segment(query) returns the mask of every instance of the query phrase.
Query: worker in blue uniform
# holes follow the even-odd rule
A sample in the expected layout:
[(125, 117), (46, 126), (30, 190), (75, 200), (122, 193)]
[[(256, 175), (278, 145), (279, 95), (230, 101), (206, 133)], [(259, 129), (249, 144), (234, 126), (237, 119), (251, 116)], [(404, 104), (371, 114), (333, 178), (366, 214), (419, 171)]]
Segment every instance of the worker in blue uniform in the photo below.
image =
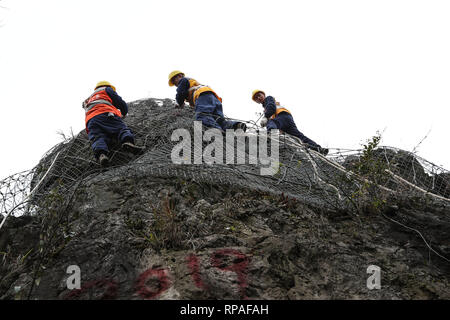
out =
[(264, 117), (261, 121), (261, 126), (266, 126), (267, 130), (278, 129), (281, 131), (299, 138), (307, 147), (324, 155), (327, 155), (329, 150), (322, 147), (299, 131), (289, 110), (279, 105), (272, 96), (266, 96), (262, 90), (254, 90), (252, 93), (252, 100), (264, 107)]

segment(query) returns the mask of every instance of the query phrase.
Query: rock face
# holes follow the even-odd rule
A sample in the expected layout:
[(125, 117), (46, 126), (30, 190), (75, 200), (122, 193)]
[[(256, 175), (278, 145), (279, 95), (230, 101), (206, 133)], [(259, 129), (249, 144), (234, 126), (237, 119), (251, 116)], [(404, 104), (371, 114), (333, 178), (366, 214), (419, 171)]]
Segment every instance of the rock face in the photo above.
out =
[[(278, 175), (263, 178), (255, 176), (258, 167), (253, 166), (173, 165), (170, 161), (170, 152), (174, 145), (169, 135), (175, 128), (189, 128), (188, 120), (192, 119), (192, 109), (176, 110), (169, 100), (161, 101), (151, 99), (130, 103), (130, 114), (126, 120), (137, 134), (139, 144), (146, 146), (145, 154), (136, 158), (113, 149), (113, 166), (102, 170), (94, 162), (85, 133), (81, 133), (71, 142), (54, 149), (39, 164), (47, 169), (37, 170), (32, 184), (39, 187), (31, 203), (38, 214), (8, 219), (0, 234), (0, 250), (3, 254), (3, 261), (0, 265), (0, 295), (2, 299), (449, 299), (450, 251), (450, 211), (447, 202), (426, 197), (388, 198), (388, 203), (378, 212), (368, 211), (357, 214), (348, 206), (339, 204), (340, 193), (332, 191), (338, 186), (337, 170), (324, 162), (319, 179), (313, 179), (315, 165), (306, 163), (309, 157), (317, 157), (316, 164), (323, 160), (313, 154), (294, 153), (291, 146), (280, 146), (280, 163), (284, 163)], [(367, 267), (375, 265), (381, 269), (381, 289), (369, 290)], [(81, 274), (81, 289), (67, 289), (75, 274), (66, 270), (70, 266), (78, 266)], [(39, 184), (59, 151), (59, 156), (47, 177)], [(298, 170), (288, 164), (298, 163)]]

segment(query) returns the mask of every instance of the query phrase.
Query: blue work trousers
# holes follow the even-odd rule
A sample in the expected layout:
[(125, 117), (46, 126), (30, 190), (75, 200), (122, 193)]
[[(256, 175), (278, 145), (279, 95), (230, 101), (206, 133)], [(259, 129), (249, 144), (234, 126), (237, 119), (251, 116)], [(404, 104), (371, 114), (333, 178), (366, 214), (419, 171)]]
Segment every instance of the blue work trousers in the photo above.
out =
[(205, 92), (200, 94), (196, 101), (195, 106), (195, 120), (202, 121), (204, 126), (209, 127), (217, 128), (221, 130), (232, 129), (237, 122), (235, 121), (229, 121), (225, 120), (222, 108), (222, 104), (218, 98), (211, 92)]
[(292, 115), (286, 112), (282, 112), (273, 119), (269, 120), (267, 124), (267, 130), (269, 131), (272, 129), (278, 129), (284, 132), (299, 138), (299, 139), (309, 147), (317, 150), (321, 147), (317, 143), (307, 137), (302, 133), (298, 130), (293, 119)]
[(107, 112), (102, 114), (98, 115), (88, 121), (87, 126), (89, 140), (91, 141), (92, 149), (97, 159), (101, 153), (107, 154), (109, 150), (108, 146), (113, 139), (117, 140), (121, 143), (128, 142), (134, 143), (134, 135), (119, 116), (115, 115), (109, 115)]

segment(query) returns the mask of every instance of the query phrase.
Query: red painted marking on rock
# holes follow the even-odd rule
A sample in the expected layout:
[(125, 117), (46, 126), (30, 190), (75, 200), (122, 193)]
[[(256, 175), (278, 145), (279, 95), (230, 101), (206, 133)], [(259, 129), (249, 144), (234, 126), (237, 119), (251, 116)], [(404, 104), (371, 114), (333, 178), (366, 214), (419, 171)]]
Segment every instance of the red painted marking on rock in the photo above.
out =
[[(246, 299), (245, 293), (247, 285), (247, 268), (249, 263), (249, 259), (246, 255), (239, 251), (234, 249), (223, 249), (215, 251), (212, 255), (212, 262), (213, 266), (221, 270), (228, 271), (232, 271), (236, 273), (238, 277), (238, 283), (241, 293), (242, 299)], [(223, 258), (225, 256), (235, 256), (235, 259), (233, 260), (233, 264), (224, 267)]]
[[(171, 285), (166, 270), (161, 268), (156, 269), (149, 269), (140, 275), (137, 281), (136, 289), (138, 294), (145, 299), (153, 299), (168, 289)], [(150, 290), (146, 284), (149, 278), (154, 277), (158, 280), (158, 284), (156, 286), (156, 290)]]
[(190, 254), (190, 255), (186, 257), (186, 261), (191, 271), (193, 280), (195, 284), (198, 288), (206, 290), (206, 287), (203, 282), (200, 276), (200, 266), (199, 261), (197, 256), (193, 254)]

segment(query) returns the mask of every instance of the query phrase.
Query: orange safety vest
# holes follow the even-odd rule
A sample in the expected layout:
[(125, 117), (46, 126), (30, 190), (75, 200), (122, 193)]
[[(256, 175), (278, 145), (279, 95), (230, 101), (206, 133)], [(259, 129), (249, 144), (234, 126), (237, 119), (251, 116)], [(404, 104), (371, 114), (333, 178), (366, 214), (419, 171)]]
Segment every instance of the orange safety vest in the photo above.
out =
[(83, 107), (85, 110), (86, 117), (85, 120), (86, 127), (89, 120), (98, 115), (101, 114), (110, 112), (120, 117), (122, 117), (121, 111), (113, 105), (112, 100), (106, 92), (106, 87), (101, 87), (96, 89), (92, 95), (83, 102)]
[(275, 112), (270, 118), (270, 119), (274, 119), (276, 116), (282, 112), (286, 112), (290, 114), (291, 114), (286, 108), (282, 107), (278, 107), (280, 103), (276, 102), (277, 107)]
[(187, 78), (189, 81), (188, 97), (188, 101), (191, 106), (195, 106), (195, 103), (200, 94), (204, 92), (211, 92), (217, 97), (220, 102), (222, 102), (222, 100), (209, 86), (203, 85), (196, 81), (195, 79)]

